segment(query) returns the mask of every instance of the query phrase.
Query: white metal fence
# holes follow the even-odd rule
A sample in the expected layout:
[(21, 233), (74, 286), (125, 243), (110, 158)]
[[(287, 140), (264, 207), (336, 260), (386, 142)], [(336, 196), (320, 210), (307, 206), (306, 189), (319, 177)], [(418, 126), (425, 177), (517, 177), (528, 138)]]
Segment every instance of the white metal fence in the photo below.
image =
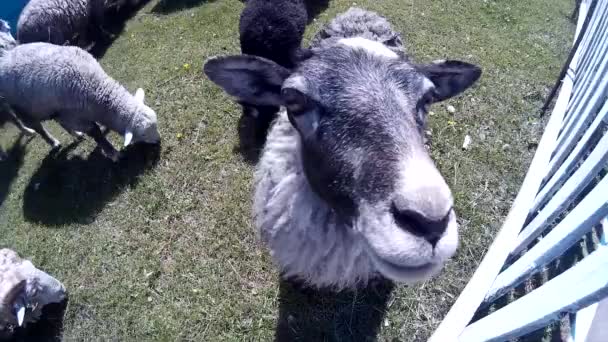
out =
[[(598, 305), (601, 300), (608, 297), (608, 250), (605, 233), (608, 228), (608, 179), (606, 175), (608, 155), (608, 0), (585, 0), (581, 5), (575, 39), (583, 35), (572, 59), (554, 108), (525, 179), (501, 230), (473, 276), (439, 327), (431, 338), (432, 342), (461, 341), (502, 341), (520, 337), (557, 321), (565, 315), (570, 315), (570, 340), (575, 342), (584, 341), (608, 341), (608, 299)], [(513, 292), (531, 279), (543, 274), (547, 265), (556, 262), (581, 241), (585, 241), (588, 246), (579, 257), (579, 261), (564, 271), (516, 299)], [(601, 328), (606, 329), (601, 340), (589, 338)], [(507, 295), (508, 304), (498, 304), (496, 300)], [(590, 15), (586, 29), (581, 32), (586, 15)], [(600, 324), (593, 324), (599, 319), (604, 321)]]

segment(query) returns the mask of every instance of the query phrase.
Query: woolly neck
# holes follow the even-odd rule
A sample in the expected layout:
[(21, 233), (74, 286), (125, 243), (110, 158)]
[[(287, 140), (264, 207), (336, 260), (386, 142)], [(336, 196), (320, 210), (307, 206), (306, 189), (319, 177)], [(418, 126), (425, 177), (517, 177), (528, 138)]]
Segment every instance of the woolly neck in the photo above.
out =
[(323, 287), (327, 286), (337, 288), (351, 287), (358, 283), (366, 283), (375, 272), (365, 248), (365, 243), (359, 233), (351, 226), (344, 223), (332, 208), (313, 191), (304, 173), (301, 154), (301, 141), (297, 132), (288, 120), (286, 112), (282, 109), (270, 130), (255, 176), (255, 189), (253, 211), (254, 221), (259, 231), (262, 242), (268, 246), (275, 261), (285, 277), (296, 277), (312, 285)]

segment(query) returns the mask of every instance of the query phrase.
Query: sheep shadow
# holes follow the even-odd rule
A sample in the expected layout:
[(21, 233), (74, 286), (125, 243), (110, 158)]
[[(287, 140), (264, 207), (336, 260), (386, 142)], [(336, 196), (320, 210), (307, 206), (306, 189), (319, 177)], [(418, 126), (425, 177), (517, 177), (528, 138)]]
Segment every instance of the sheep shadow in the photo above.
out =
[[(37, 322), (29, 324), (25, 327), (16, 329), (14, 333), (10, 338), (10, 341), (15, 342), (37, 341), (42, 342), (58, 342), (62, 341), (64, 321), (64, 317), (67, 309), (68, 299), (66, 299), (60, 303), (54, 303), (46, 305), (42, 310), (41, 318)], [(1, 336), (0, 337), (0, 341), (4, 341)]]
[(389, 300), (395, 284), (387, 280), (378, 280), (364, 288), (353, 291), (342, 291), (337, 293), (330, 290), (320, 290), (303, 287), (299, 284), (292, 281), (281, 280), (280, 287), (280, 295), (279, 316), (275, 333), (275, 342), (300, 341), (371, 341), (376, 340), (386, 313)]
[(101, 150), (97, 147), (86, 159), (79, 156), (68, 157), (68, 152), (74, 148), (75, 143), (56, 153), (50, 153), (42, 162), (40, 167), (32, 177), (24, 193), (23, 211), (26, 221), (41, 223), (50, 226), (60, 226), (73, 223), (86, 224), (92, 223), (105, 206), (126, 187), (136, 186), (141, 175), (146, 171), (155, 167), (158, 161), (160, 153), (160, 146), (137, 144), (122, 151), (120, 160), (115, 163), (102, 154)]
[(170, 14), (175, 12), (192, 8), (204, 3), (210, 2), (215, 0), (161, 0), (152, 8), (152, 13), (163, 15)]
[(141, 0), (135, 5), (127, 8), (123, 10), (106, 14), (104, 18), (104, 30), (112, 35), (111, 37), (102, 33), (95, 27), (91, 28), (88, 33), (88, 39), (92, 45), (88, 52), (98, 59), (102, 58), (113, 43), (124, 30), (128, 21), (134, 17), (150, 0)]
[[(19, 170), (23, 164), (26, 146), (31, 140), (31, 138), (26, 138), (23, 134), (17, 139), (8, 151), (0, 151), (0, 153), (6, 154), (1, 162), (0, 160), (0, 206), (3, 204), (7, 197), (12, 183), (17, 176)], [(25, 143), (22, 141), (25, 139)]]
[(305, 4), (307, 9), (308, 17), (308, 24), (309, 24), (320, 14), (326, 10), (329, 6), (330, 0), (305, 0)]

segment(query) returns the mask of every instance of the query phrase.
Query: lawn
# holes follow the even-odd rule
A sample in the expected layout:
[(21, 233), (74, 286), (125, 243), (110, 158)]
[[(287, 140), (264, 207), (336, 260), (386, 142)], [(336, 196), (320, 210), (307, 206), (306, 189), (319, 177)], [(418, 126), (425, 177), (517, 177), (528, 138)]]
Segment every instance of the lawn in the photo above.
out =
[[(267, 252), (258, 244), (250, 216), (253, 167), (252, 154), (238, 106), (200, 73), (206, 57), (238, 53), (238, 17), (244, 4), (237, 0), (166, 0), (165, 4), (152, 1), (137, 13), (100, 61), (107, 72), (133, 91), (140, 86), (146, 90), (147, 102), (157, 111), (163, 143), (158, 157), (131, 148), (117, 165), (104, 158), (91, 140), (77, 144), (52, 122), (46, 124), (66, 146), (56, 155), (49, 155), (49, 147), (38, 137), (28, 142), (18, 139), (18, 131), (9, 124), (1, 130), (0, 145), (12, 155), (10, 161), (0, 163), (0, 247), (11, 247), (62, 281), (71, 293), (64, 324), (64, 340), (144, 341), (148, 340), (277, 341), (424, 341), (437, 326), (466, 283), (500, 226), (523, 178), (544, 124), (536, 113), (568, 54), (574, 27), (568, 19), (575, 1), (567, 0), (508, 1), (504, 0), (359, 0), (355, 5), (382, 13), (402, 32), (406, 47), (415, 60), (422, 61), (451, 57), (479, 63), (485, 71), (479, 84), (464, 95), (432, 108), (430, 123), (433, 156), (454, 192), (461, 229), (461, 243), (458, 253), (437, 278), (414, 287), (377, 284), (356, 292), (333, 293), (300, 288), (281, 282)], [(351, 1), (335, 0), (319, 5), (307, 33), (307, 40), (323, 24), (355, 3)], [(461, 148), (465, 135), (471, 135), (472, 143), (468, 151)], [(453, 115), (444, 108), (448, 104), (457, 108)], [(122, 139), (112, 134), (112, 141), (118, 146)]]

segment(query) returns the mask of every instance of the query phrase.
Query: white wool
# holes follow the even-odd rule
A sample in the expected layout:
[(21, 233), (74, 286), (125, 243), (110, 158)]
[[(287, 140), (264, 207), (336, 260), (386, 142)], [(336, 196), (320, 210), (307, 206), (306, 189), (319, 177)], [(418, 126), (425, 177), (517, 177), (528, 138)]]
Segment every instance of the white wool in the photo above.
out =
[[(136, 137), (150, 127), (154, 129), (157, 121), (156, 114), (140, 100), (108, 75), (91, 55), (80, 48), (67, 46), (59, 46), (46, 43), (32, 43), (20, 45), (4, 52), (0, 59), (0, 96), (3, 102), (13, 108), (17, 107), (34, 120), (46, 121), (58, 114), (57, 120), (76, 131), (87, 131), (91, 122), (98, 122), (122, 135), (128, 130), (134, 131)], [(32, 94), (25, 99), (22, 94)]]

